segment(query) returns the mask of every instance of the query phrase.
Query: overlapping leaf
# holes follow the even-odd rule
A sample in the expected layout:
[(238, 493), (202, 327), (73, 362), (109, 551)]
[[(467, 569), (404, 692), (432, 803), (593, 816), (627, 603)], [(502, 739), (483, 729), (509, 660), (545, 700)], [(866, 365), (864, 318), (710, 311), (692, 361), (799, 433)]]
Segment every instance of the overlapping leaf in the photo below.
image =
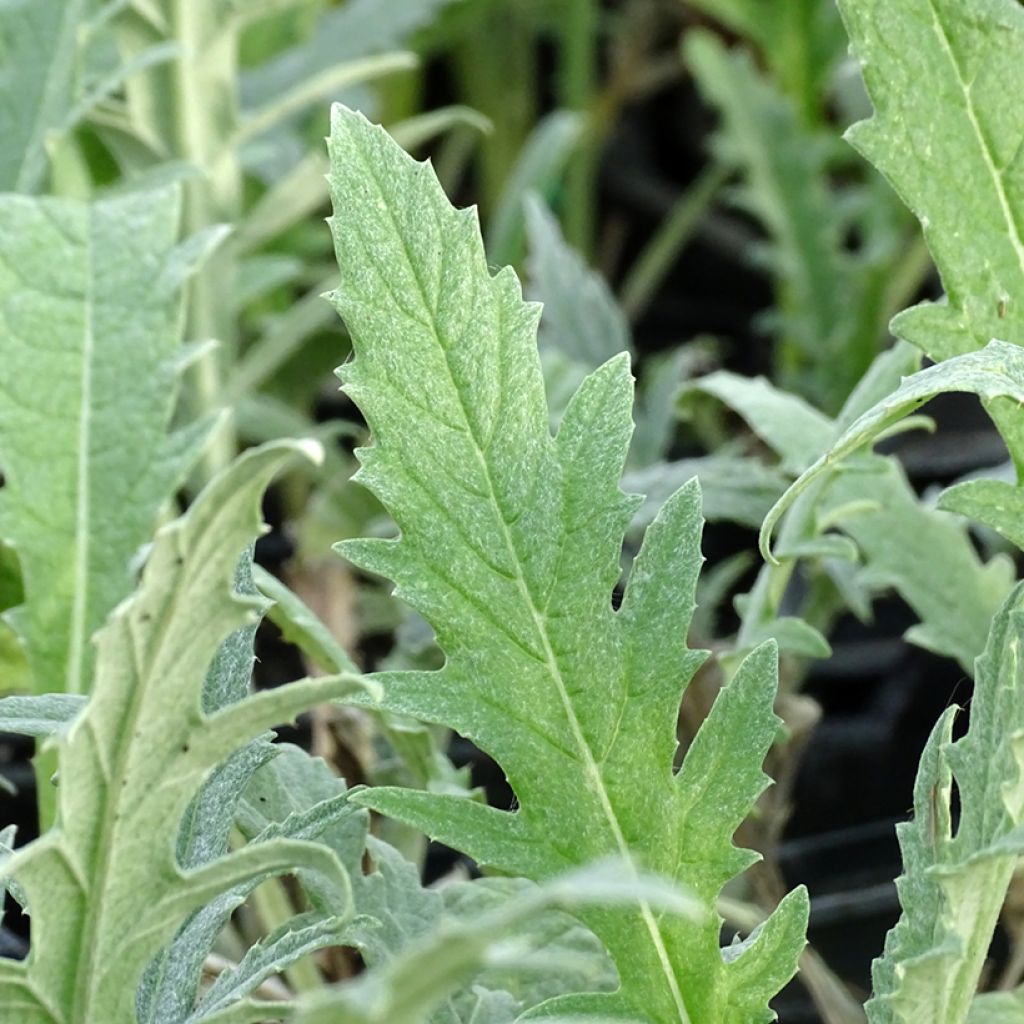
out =
[[(250, 879), (298, 869), (332, 880), (336, 892), (345, 892), (348, 879), (335, 855), (322, 846), (278, 837), (189, 869), (179, 863), (179, 826), (203, 779), (241, 745), (319, 700), (341, 695), (360, 683), (351, 676), (307, 680), (244, 699), (214, 712), (204, 709), (204, 686), (210, 664), (225, 636), (251, 619), (253, 602), (230, 594), (238, 556), (259, 528), (258, 501), (268, 478), (300, 445), (284, 442), (249, 453), (210, 484), (186, 515), (157, 534), (136, 596), (121, 604), (99, 636), (95, 687), (84, 711), (57, 742), (60, 779), (58, 825), (6, 862), (3, 870), (24, 888), (32, 913), (32, 947), (26, 962), (0, 961), (0, 1003), (23, 1024), (134, 1024), (136, 991), (145, 967), (190, 914), (229, 889)], [(218, 842), (215, 829), (198, 840)]]
[(167, 436), (182, 359), (179, 316), (180, 287), (203, 246), (177, 243), (181, 207), (175, 190), (135, 193), (93, 204), (5, 195), (0, 201), (0, 348), (3, 352), (3, 377), (0, 386), (0, 469), (6, 482), (0, 496), (0, 535), (15, 551), (21, 566), (25, 603), (6, 613), (26, 646), (36, 692), (86, 693), (91, 681), (93, 653), (90, 637), (131, 587), (130, 561), (151, 535), (161, 504), (170, 496), (206, 426)]
[[(1003, 556), (984, 562), (979, 556), (964, 524), (918, 498), (895, 458), (868, 453), (837, 467), (832, 452), (836, 437), (879, 404), (888, 409), (888, 393), (899, 383), (901, 370), (913, 368), (900, 350), (880, 356), (834, 422), (763, 380), (750, 380), (722, 371), (696, 381), (688, 389), (715, 396), (743, 418), (781, 460), (781, 466), (796, 474), (816, 463), (827, 480), (813, 495), (808, 507), (802, 507), (796, 536), (789, 536), (787, 557), (859, 555), (860, 565), (850, 567), (846, 578), (866, 594), (893, 587), (917, 615), (920, 623), (909, 631), (908, 638), (934, 652), (957, 659), (968, 673), (983, 648), (991, 619), (1014, 581), (1012, 567)], [(772, 625), (773, 614), (766, 622), (745, 616), (739, 642), (745, 647)], [(856, 552), (830, 554), (821, 544), (843, 539), (824, 530), (839, 530), (856, 543)], [(934, 559), (932, 552), (943, 551), (942, 559)], [(806, 631), (806, 623), (794, 627)]]
[[(380, 496), (402, 530), (400, 541), (348, 541), (342, 549), (354, 562), (397, 581), (397, 591), (431, 622), (448, 662), (440, 673), (384, 673), (385, 707), (458, 729), (498, 759), (517, 795), (520, 808), (509, 814), (454, 797), (401, 790), (371, 790), (357, 798), (470, 852), (479, 861), (538, 880), (613, 853), (685, 884), (710, 906), (726, 881), (747, 867), (754, 856), (731, 845), (733, 834), (766, 782), (760, 763), (774, 736), (775, 651), (768, 645), (750, 657), (723, 693), (677, 774), (673, 773), (676, 719), (682, 690), (704, 656), (686, 649), (686, 632), (699, 565), (700, 493), (693, 483), (672, 496), (648, 531), (618, 614), (611, 606), (623, 533), (637, 504), (617, 486), (629, 441), (631, 390), (626, 356), (608, 362), (582, 384), (552, 439), (535, 341), (536, 309), (523, 303), (512, 271), (490, 275), (473, 213), (453, 211), (428, 167), (414, 162), (357, 114), (335, 107), (331, 135), (333, 227), (342, 283), (334, 299), (352, 334), (356, 357), (343, 371), (346, 388), (365, 413), (377, 443), (361, 452), (360, 479)], [(557, 1001), (533, 1014), (612, 1011), (667, 1022), (743, 1024), (774, 1019), (766, 1003), (792, 973), (802, 943), (805, 898), (799, 893), (786, 900), (752, 941), (727, 959), (719, 951), (719, 921), (713, 912), (700, 924), (663, 915), (644, 903), (636, 911), (587, 911), (583, 916), (622, 969), (619, 993)]]

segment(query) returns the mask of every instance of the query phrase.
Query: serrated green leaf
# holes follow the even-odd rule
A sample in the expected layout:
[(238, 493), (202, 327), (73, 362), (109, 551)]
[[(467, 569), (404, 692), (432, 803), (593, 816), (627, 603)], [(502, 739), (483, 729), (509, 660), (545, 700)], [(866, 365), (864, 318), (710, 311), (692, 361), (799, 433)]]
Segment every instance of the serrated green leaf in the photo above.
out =
[[(411, 719), (381, 714), (380, 723), (385, 738), (399, 757), (403, 774), (410, 778), (413, 784), (439, 792), (469, 794), (472, 788), (468, 767), (456, 768), (444, 752), (443, 747), (431, 729)], [(326, 627), (294, 592), (266, 570), (256, 567), (255, 574), (261, 591), (275, 602), (268, 615), (280, 629), (284, 639), (295, 644), (323, 670), (330, 672), (359, 672), (349, 655)], [(375, 774), (372, 781), (382, 781)]]
[(283, 442), (250, 452), (212, 482), (182, 518), (161, 530), (151, 548), (138, 593), (120, 606), (98, 638), (96, 683), (85, 710), (57, 743), (60, 778), (58, 825), (18, 852), (2, 868), (27, 891), (33, 914), (32, 946), (26, 962), (0, 961), (0, 1004), (14, 1008), (23, 1024), (128, 1024), (135, 1021), (135, 993), (145, 967), (189, 915), (228, 890), (255, 877), (300, 870), (328, 877), (343, 892), (348, 879), (336, 857), (323, 846), (279, 837), (184, 871), (176, 850), (180, 824), (204, 777), (245, 742), (318, 701), (340, 696), (361, 683), (349, 676), (307, 680), (248, 697), (213, 713), (203, 713), (203, 694), (208, 668), (226, 634), (250, 622), (253, 602), (230, 594), (239, 553), (258, 531), (258, 502), (269, 476), (293, 453), (317, 454), (306, 445)]
[(948, 301), (919, 305), (897, 316), (892, 329), (938, 361), (983, 347), (994, 337), (1024, 345), (1024, 147), (1024, 106), (1007, 99), (1024, 91), (1024, 8), (1015, 0), (905, 0), (897, 4), (881, 0), (840, 0), (839, 4), (875, 110), (872, 119), (854, 126), (846, 135), (853, 145), (883, 172), (920, 221), (945, 288)]
[[(692, 483), (670, 498), (647, 532), (618, 614), (611, 608), (623, 534), (637, 503), (618, 489), (629, 440), (631, 391), (627, 356), (615, 357), (584, 382), (567, 409), (556, 438), (551, 437), (535, 338), (536, 310), (523, 302), (512, 271), (490, 274), (474, 215), (452, 209), (428, 166), (415, 163), (359, 115), (336, 106), (330, 143), (333, 228), (342, 284), (333, 297), (352, 335), (356, 359), (342, 369), (346, 390), (361, 406), (377, 443), (360, 451), (360, 479), (383, 500), (402, 531), (399, 541), (365, 540), (341, 544), (342, 553), (365, 568), (396, 580), (397, 592), (429, 620), (448, 659), (443, 671), (381, 674), (385, 708), (454, 727), (497, 759), (518, 797), (519, 810), (507, 814), (455, 797), (393, 789), (364, 791), (354, 799), (392, 814), (505, 871), (540, 879), (611, 854), (685, 884), (710, 908), (725, 884), (756, 856), (732, 846), (732, 835), (767, 782), (760, 765), (777, 732), (775, 651), (769, 644), (749, 657), (716, 703), (677, 776), (672, 771), (680, 696), (704, 655), (686, 649), (686, 635), (699, 563), (700, 492)], [(768, 964), (761, 940), (727, 963), (718, 949), (720, 920), (711, 912), (701, 924), (664, 916), (642, 901), (638, 910), (587, 910), (580, 914), (624, 969), (620, 991), (600, 998), (605, 1011), (670, 1022), (741, 1024), (774, 1019), (766, 1004), (802, 949), (806, 897), (798, 891), (779, 909), (786, 936)]]
[(130, 194), (90, 205), (69, 200), (7, 196), (0, 199), (0, 301), (6, 313), (0, 325), (0, 346), (4, 353), (4, 380), (0, 395), (0, 467), (6, 483), (0, 495), (0, 533), (20, 559), (25, 603), (5, 614), (24, 640), (36, 692), (84, 693), (90, 689), (94, 651), (89, 639), (131, 587), (130, 560), (151, 535), (160, 508), (182, 476), (207, 425), (167, 437), (183, 355), (180, 343), (180, 287), (197, 254), (192, 245), (178, 245), (180, 205), (176, 190)]
[[(899, 923), (888, 935), (883, 956), (873, 966), (874, 996), (866, 1006), (871, 1024), (918, 1024), (923, 1020), (957, 1024), (966, 1020), (1006, 891), (1024, 843), (1024, 702), (1021, 698), (1024, 675), (1019, 651), (1024, 630), (1024, 587), (1018, 585), (996, 615), (984, 654), (978, 659), (968, 732), (961, 740), (950, 743), (955, 709), (949, 709), (938, 722), (923, 755), (915, 788), (913, 821), (897, 826), (905, 872), (897, 883), (904, 910)], [(952, 824), (951, 799), (955, 782), (961, 811), (955, 832)]]

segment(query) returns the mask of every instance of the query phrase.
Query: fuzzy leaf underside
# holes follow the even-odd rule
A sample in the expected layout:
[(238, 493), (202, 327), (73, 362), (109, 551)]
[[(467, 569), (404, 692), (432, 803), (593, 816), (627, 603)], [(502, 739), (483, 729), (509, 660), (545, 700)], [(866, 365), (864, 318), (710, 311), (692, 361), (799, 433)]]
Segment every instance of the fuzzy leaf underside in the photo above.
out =
[(847, 132), (850, 142), (885, 175), (922, 224), (925, 238), (942, 277), (948, 302), (918, 305), (897, 317), (892, 328), (937, 361), (980, 348), (996, 338), (1024, 345), (1024, 106), (1012, 98), (1024, 93), (1024, 7), (1014, 0), (838, 0), (855, 53), (860, 60), (875, 115)]
[(136, 193), (91, 204), (63, 199), (4, 196), (0, 201), (0, 349), (4, 354), (0, 398), (0, 467), (5, 483), (0, 496), (0, 536), (18, 554), (23, 580), (25, 602), (5, 614), (25, 643), (36, 692), (88, 692), (94, 651), (89, 639), (131, 587), (130, 560), (152, 534), (160, 506), (174, 489), (204, 428), (168, 436), (182, 354), (180, 343), (180, 286), (194, 259), (193, 249), (177, 244), (181, 206), (176, 190)]
[[(923, 754), (915, 789), (913, 821), (897, 826), (905, 870), (897, 884), (904, 910), (900, 921), (887, 937), (884, 954), (873, 966), (874, 996), (867, 1006), (871, 1024), (916, 1024), (924, 1020), (958, 1024), (966, 1020), (1006, 891), (1024, 843), (1024, 701), (1021, 696), (1024, 678), (1020, 649), (1024, 631), (1024, 586), (1017, 586), (994, 619), (986, 649), (977, 662), (969, 728), (964, 738), (951, 743), (954, 709), (949, 709), (937, 724)], [(954, 781), (962, 811), (955, 831), (952, 826), (951, 797)]]
[[(627, 356), (612, 359), (585, 381), (565, 411), (557, 437), (551, 437), (535, 338), (537, 309), (523, 302), (512, 271), (489, 272), (474, 213), (452, 209), (428, 166), (415, 163), (357, 114), (335, 107), (330, 142), (334, 237), (342, 283), (333, 298), (352, 335), (356, 358), (342, 369), (345, 388), (365, 414), (376, 444), (360, 451), (359, 479), (380, 497), (401, 528), (400, 541), (347, 541), (340, 549), (353, 562), (396, 581), (396, 591), (429, 620), (448, 659), (442, 671), (381, 674), (385, 708), (453, 727), (497, 758), (518, 797), (519, 810), (508, 814), (457, 798), (403, 790), (371, 790), (355, 798), (465, 850), (480, 861), (537, 880), (608, 855), (632, 858), (644, 868), (684, 883), (707, 905), (754, 857), (732, 846), (732, 835), (767, 782), (760, 763), (774, 736), (775, 651), (768, 645), (751, 655), (716, 705), (677, 776), (673, 774), (676, 717), (683, 688), (704, 657), (685, 646), (700, 558), (700, 492), (692, 481), (669, 500), (647, 532), (619, 613), (611, 609), (623, 534), (637, 503), (618, 489), (629, 439), (631, 386)], [(700, 925), (652, 911), (588, 910), (581, 917), (605, 943), (620, 968), (622, 989), (601, 998), (604, 1008), (656, 1021), (728, 1024), (774, 1019), (766, 1003), (791, 972), (803, 941), (804, 897), (796, 893), (743, 955), (727, 963), (718, 950), (719, 923), (712, 912)]]
[(180, 824), (204, 777), (246, 742), (316, 702), (347, 693), (356, 682), (349, 676), (307, 680), (246, 698), (219, 711), (203, 713), (204, 684), (211, 661), (226, 635), (251, 621), (254, 600), (231, 596), (237, 558), (259, 529), (259, 497), (273, 472), (297, 451), (314, 454), (307, 445), (283, 442), (250, 452), (212, 482), (183, 517), (157, 533), (137, 594), (120, 605), (99, 635), (96, 683), (86, 708), (57, 743), (60, 778), (58, 825), (18, 852), (2, 868), (24, 888), (32, 908), (32, 946), (26, 962), (0, 961), (0, 1005), (13, 1008), (20, 1024), (135, 1024), (135, 993), (144, 969), (192, 912), (251, 877), (301, 870), (330, 879), (342, 893), (348, 881), (337, 858), (325, 848), (301, 841), (273, 839), (183, 872), (178, 856)]

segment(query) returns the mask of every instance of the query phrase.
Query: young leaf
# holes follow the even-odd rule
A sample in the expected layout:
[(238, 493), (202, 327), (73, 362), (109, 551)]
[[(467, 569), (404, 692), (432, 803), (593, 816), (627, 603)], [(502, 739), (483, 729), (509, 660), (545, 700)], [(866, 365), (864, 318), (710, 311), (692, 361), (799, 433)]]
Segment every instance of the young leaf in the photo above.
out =
[[(913, 821), (897, 827), (906, 870), (898, 884), (904, 916), (887, 937), (884, 955), (873, 964), (874, 998), (866, 1005), (871, 1024), (918, 1024), (924, 1020), (958, 1024), (966, 1020), (1008, 884), (1024, 845), (1024, 807), (1022, 783), (1024, 776), (1024, 675), (1019, 651), (1024, 629), (1024, 586), (1015, 588), (995, 618), (984, 654), (978, 659), (968, 733), (954, 744), (950, 742), (955, 709), (949, 709), (937, 724), (923, 755), (915, 788)], [(954, 834), (950, 799), (955, 782), (962, 812)]]
[(194, 870), (183, 869), (176, 852), (180, 823), (203, 779), (232, 752), (274, 724), (290, 718), (317, 701), (341, 696), (362, 683), (351, 676), (306, 680), (246, 698), (212, 713), (203, 711), (204, 684), (210, 664), (225, 635), (250, 621), (253, 601), (230, 595), (238, 556), (257, 531), (259, 498), (270, 475), (295, 451), (317, 454), (301, 444), (283, 442), (250, 452), (212, 482), (183, 517), (160, 531), (150, 551), (138, 593), (122, 604), (99, 635), (95, 686), (85, 709), (58, 743), (59, 824), (5, 862), (1, 875), (15, 878), (26, 891), (32, 912), (32, 945), (26, 962), (0, 961), (0, 1005), (12, 1010), (20, 1024), (134, 1023), (136, 990), (145, 967), (191, 913), (226, 891), (256, 876), (301, 870), (327, 877), (343, 892), (348, 883), (343, 868), (330, 851), (309, 842), (276, 838), (211, 861)]
[[(360, 566), (395, 579), (398, 592), (429, 620), (448, 659), (443, 671), (382, 674), (385, 708), (454, 727), (498, 760), (518, 797), (519, 809), (509, 814), (456, 797), (394, 789), (366, 791), (356, 798), (465, 850), (480, 862), (539, 881), (610, 854), (689, 886), (706, 906), (755, 856), (732, 846), (732, 836), (766, 783), (760, 762), (777, 734), (775, 651), (768, 645), (751, 655), (718, 700), (677, 775), (672, 771), (680, 694), (704, 656), (685, 647), (699, 565), (700, 492), (692, 482), (670, 498), (646, 534), (618, 614), (611, 608), (623, 534), (638, 501), (618, 489), (630, 433), (628, 356), (616, 357), (583, 382), (552, 439), (535, 340), (537, 309), (523, 303), (513, 271), (489, 272), (474, 213), (452, 209), (428, 166), (415, 163), (359, 115), (335, 106), (330, 143), (334, 236), (342, 283), (333, 298), (352, 335), (356, 359), (342, 369), (346, 388), (368, 419), (376, 444), (361, 451), (359, 479), (379, 496), (399, 524), (401, 539), (349, 541), (340, 550)], [(578, 1012), (642, 1015), (656, 1022), (741, 1024), (774, 1019), (766, 1003), (792, 974), (802, 943), (807, 898), (800, 891), (788, 897), (753, 941), (728, 960), (719, 951), (720, 920), (711, 912), (699, 923), (666, 916), (642, 900), (638, 908), (580, 912), (623, 969), (618, 993), (555, 1001), (533, 1015)]]
[(876, 111), (872, 119), (854, 126), (846, 135), (853, 145), (884, 173), (919, 220), (946, 290), (947, 302), (918, 305), (896, 317), (892, 329), (938, 361), (983, 347), (994, 337), (1024, 345), (1024, 148), (1024, 105), (1006, 99), (1024, 92), (1024, 7), (1014, 0), (838, 0), (854, 51), (862, 62), (865, 81)]
[(84, 693), (90, 689), (94, 652), (90, 637), (131, 587), (130, 560), (152, 533), (161, 504), (170, 496), (208, 425), (167, 437), (183, 355), (180, 343), (180, 287), (198, 254), (194, 245), (178, 245), (180, 203), (177, 190), (133, 193), (89, 205), (61, 198), (0, 197), (0, 345), (4, 355), (4, 386), (0, 391), (0, 469), (6, 482), (0, 494), (0, 534), (15, 550), (21, 565), (26, 603), (6, 613), (25, 643), (36, 692)]

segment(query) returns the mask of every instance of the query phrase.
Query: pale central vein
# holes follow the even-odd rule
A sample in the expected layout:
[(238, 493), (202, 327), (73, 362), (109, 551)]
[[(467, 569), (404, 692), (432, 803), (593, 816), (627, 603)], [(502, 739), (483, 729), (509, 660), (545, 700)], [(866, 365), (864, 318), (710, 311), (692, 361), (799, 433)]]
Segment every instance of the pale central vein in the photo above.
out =
[(79, 693), (84, 692), (83, 663), (87, 629), (86, 622), (89, 586), (90, 528), (91, 501), (90, 480), (91, 418), (95, 345), (93, 315), (94, 296), (93, 261), (93, 214), (89, 213), (89, 223), (84, 250), (86, 263), (81, 390), (78, 418), (75, 542), (72, 601), (66, 674), (66, 692)]
[[(515, 579), (522, 598), (530, 612), (538, 638), (542, 645), (548, 673), (555, 685), (590, 787), (596, 795), (620, 856), (635, 880), (638, 876), (630, 849), (603, 781), (600, 770), (577, 716), (546, 628), (544, 616), (536, 604), (525, 579), (515, 543), (499, 504), (489, 465), (472, 428), (462, 395), (451, 372), (447, 349), (441, 344), (452, 385), (463, 412), (469, 437), (473, 439), (473, 446), (495, 516), (500, 525), (505, 546), (515, 568)], [(680, 1024), (692, 1024), (659, 927), (648, 901), (640, 897), (638, 901), (643, 920), (651, 938), (678, 1014)]]
[(936, 34), (953, 68), (964, 99), (965, 112), (978, 141), (981, 154), (992, 180), (1004, 219), (1006, 223), (1010, 240), (1016, 254), (1022, 279), (1024, 279), (1024, 241), (1005, 188), (1002, 176), (995, 162), (990, 146), (977, 116), (969, 84), (965, 78), (962, 69), (934, 0), (928, 0)]

